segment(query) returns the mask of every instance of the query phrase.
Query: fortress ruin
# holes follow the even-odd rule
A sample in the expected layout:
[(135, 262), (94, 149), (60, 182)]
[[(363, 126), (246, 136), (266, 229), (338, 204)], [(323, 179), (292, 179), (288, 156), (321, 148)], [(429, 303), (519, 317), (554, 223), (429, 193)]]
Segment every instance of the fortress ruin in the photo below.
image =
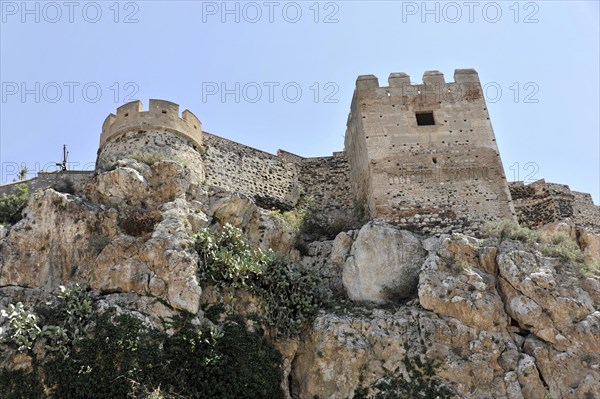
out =
[[(600, 232), (600, 207), (594, 205), (589, 194), (573, 192), (566, 186), (541, 181), (528, 185), (507, 182), (477, 72), (472, 69), (456, 69), (453, 82), (446, 82), (443, 74), (437, 71), (426, 71), (420, 84), (413, 84), (405, 73), (390, 73), (387, 86), (381, 86), (376, 76), (363, 74), (357, 78), (346, 127), (344, 150), (325, 157), (305, 158), (280, 149), (276, 156), (203, 131), (201, 122), (189, 109), (180, 114), (178, 105), (167, 101), (150, 99), (148, 111), (144, 111), (140, 100), (124, 104), (107, 117), (102, 127), (95, 171), (45, 172), (24, 182), (32, 189), (44, 188), (66, 179), (79, 191), (92, 174), (108, 168), (121, 159), (146, 155), (177, 161), (190, 169), (193, 182), (247, 195), (263, 208), (288, 210), (298, 205), (304, 196), (311, 196), (322, 213), (332, 220), (355, 219), (360, 213), (367, 219), (383, 220), (405, 229), (424, 234), (456, 233), (475, 234), (486, 221), (509, 219), (531, 227), (568, 219), (589, 230)], [(0, 193), (10, 193), (18, 182), (0, 186)]]

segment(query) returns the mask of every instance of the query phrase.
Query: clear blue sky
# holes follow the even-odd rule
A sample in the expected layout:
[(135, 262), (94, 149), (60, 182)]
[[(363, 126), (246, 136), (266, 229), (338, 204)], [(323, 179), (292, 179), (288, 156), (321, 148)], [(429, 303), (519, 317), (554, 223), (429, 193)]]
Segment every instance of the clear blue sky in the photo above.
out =
[(29, 2), (1, 0), (0, 79), (2, 86), (0, 134), (1, 182), (12, 180), (23, 162), (30, 168), (30, 175), (60, 160), (62, 143), (69, 144), (70, 160), (80, 168), (93, 168), (103, 119), (131, 97), (141, 100), (147, 108), (149, 98), (167, 99), (191, 110), (202, 120), (204, 130), (272, 153), (281, 148), (303, 156), (319, 156), (343, 149), (343, 136), (356, 76), (375, 73), (384, 85), (390, 72), (406, 72), (417, 83), (425, 70), (441, 70), (451, 82), (454, 68), (476, 68), (486, 91), (489, 109), (508, 180), (540, 179), (569, 185), (574, 190), (592, 193), (596, 203), (600, 201), (599, 6), (598, 1), (510, 1), (438, 2), (384, 1), (295, 2), (281, 1), (235, 2), (167, 1)]

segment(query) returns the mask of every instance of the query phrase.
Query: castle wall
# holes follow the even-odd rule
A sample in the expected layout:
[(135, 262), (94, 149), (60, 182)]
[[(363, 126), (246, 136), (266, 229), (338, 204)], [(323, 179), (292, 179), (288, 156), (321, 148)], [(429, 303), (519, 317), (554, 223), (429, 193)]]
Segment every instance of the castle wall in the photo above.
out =
[(572, 192), (567, 185), (548, 183), (542, 179), (527, 185), (522, 182), (511, 182), (509, 186), (519, 222), (522, 226), (537, 228), (550, 223), (569, 220), (579, 227), (583, 227), (594, 232), (600, 232), (600, 207), (593, 203), (591, 195), (577, 192)]
[[(409, 76), (401, 72), (389, 75), (388, 86), (380, 87), (376, 76), (366, 74), (357, 79), (346, 130), (345, 150), (326, 157), (306, 158), (281, 150), (274, 155), (201, 131), (201, 122), (188, 110), (179, 115), (179, 105), (164, 100), (150, 100), (149, 111), (143, 111), (141, 102), (135, 101), (119, 107), (115, 115), (110, 114), (103, 124), (96, 170), (111, 169), (119, 159), (129, 158), (148, 163), (170, 158), (189, 168), (194, 182), (248, 195), (261, 207), (288, 210), (296, 206), (303, 196), (313, 197), (318, 208), (331, 222), (352, 221), (364, 210), (369, 218), (385, 220), (402, 228), (426, 234), (436, 234), (457, 231), (476, 234), (485, 221), (516, 218), (515, 207), (522, 225), (534, 227), (561, 220), (571, 220), (581, 227), (600, 233), (600, 207), (594, 205), (590, 195), (571, 191), (568, 186), (539, 181), (526, 186), (519, 182), (507, 184), (479, 79), (475, 70), (455, 70), (454, 82), (446, 83), (442, 74), (436, 71), (425, 72), (422, 84), (411, 84)], [(61, 190), (72, 189), (79, 193), (94, 171), (63, 171), (59, 172), (41, 172), (35, 178), (0, 186), (0, 195), (14, 193), (18, 184), (27, 184), (31, 192), (53, 186)]]
[[(369, 214), (374, 215), (376, 214), (375, 206), (372, 193), (370, 169), (370, 163), (368, 155), (366, 137), (362, 133), (364, 129), (362, 118), (354, 117), (354, 115), (359, 115), (359, 102), (356, 100), (357, 94), (355, 91), (353, 98), (345, 136), (345, 150), (348, 159), (350, 171), (349, 175), (351, 191), (355, 199), (357, 204), (362, 204)], [(357, 88), (359, 83), (357, 82)]]
[[(368, 188), (370, 216), (383, 219), (407, 229), (427, 233), (440, 233), (453, 231), (474, 232), (487, 220), (514, 219), (514, 210), (477, 73), (472, 70), (456, 70), (455, 82), (445, 83), (443, 75), (438, 72), (426, 72), (421, 85), (411, 85), (408, 75), (400, 73), (390, 74), (388, 87), (380, 87), (377, 78), (371, 75), (358, 78), (347, 129), (346, 150), (351, 161), (352, 176), (355, 195), (364, 187)], [(433, 113), (434, 124), (418, 126), (417, 115), (421, 113)]]
[(574, 197), (573, 208), (573, 216), (575, 224), (585, 228), (590, 231), (600, 234), (600, 206), (594, 204), (591, 195), (587, 193), (576, 192), (572, 192)]
[(317, 207), (334, 219), (351, 216), (353, 211), (353, 198), (351, 191), (349, 173), (350, 169), (345, 153), (339, 152), (329, 157), (306, 158), (281, 150), (275, 155), (265, 152), (204, 132), (206, 184), (245, 194), (255, 199), (260, 206), (267, 208), (290, 209), (296, 205), (302, 196), (313, 196)]
[(83, 186), (88, 179), (93, 175), (94, 171), (54, 171), (52, 172), (39, 172), (37, 177), (32, 178), (25, 180), (0, 185), (0, 199), (4, 195), (10, 195), (15, 193), (19, 185), (26, 184), (30, 193), (32, 193), (39, 189), (46, 189), (51, 187), (55, 187), (59, 189), (64, 189), (68, 185), (72, 186), (75, 193), (81, 193), (83, 190)]
[(237, 191), (255, 199), (258, 205), (267, 208), (291, 209), (298, 201), (300, 192), (298, 182), (299, 169), (297, 163), (205, 132), (204, 133), (206, 184), (233, 191)]
[(300, 169), (299, 180), (303, 193), (312, 196), (321, 209), (333, 219), (340, 218), (350, 218), (353, 216), (354, 204), (351, 185), (350, 184), (350, 167), (345, 153), (341, 152), (336, 152), (332, 157), (305, 158), (299, 164)]

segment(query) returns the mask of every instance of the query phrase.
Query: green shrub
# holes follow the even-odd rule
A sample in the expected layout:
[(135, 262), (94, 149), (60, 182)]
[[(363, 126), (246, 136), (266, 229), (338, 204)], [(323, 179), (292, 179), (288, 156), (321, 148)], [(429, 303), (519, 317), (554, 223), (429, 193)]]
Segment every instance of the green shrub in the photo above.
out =
[[(70, 398), (74, 399), (135, 398), (196, 398), (235, 399), (244, 397), (274, 399), (282, 398), (282, 356), (263, 335), (247, 330), (245, 320), (238, 316), (232, 317), (215, 327), (198, 327), (191, 322), (191, 316), (181, 316), (166, 325), (174, 332), (170, 334), (147, 327), (141, 320), (126, 314), (117, 315), (115, 309), (108, 309), (105, 313), (88, 315), (76, 318), (76, 323), (65, 322), (67, 336), (74, 337), (80, 321), (85, 324), (81, 330), (87, 332), (73, 340), (70, 353), (38, 359), (33, 352), (32, 372), (0, 370), (0, 394), (2, 398)], [(68, 306), (62, 309), (49, 307), (46, 316), (48, 320), (64, 320), (66, 309), (69, 315), (81, 314), (82, 310)], [(75, 289), (76, 293), (63, 291), (69, 302), (82, 292)], [(89, 305), (84, 297), (82, 309), (87, 309)], [(33, 317), (38, 321), (44, 317)]]
[[(192, 397), (237, 399), (240, 398), (254, 398), (279, 399), (284, 397), (281, 384), (283, 378), (282, 369), (283, 360), (281, 354), (263, 337), (247, 330), (244, 319), (236, 315), (224, 322), (222, 332), (213, 338), (213, 346), (207, 350), (206, 354), (194, 357), (198, 361), (188, 367), (183, 367), (186, 383), (181, 385), (196, 387), (190, 393)], [(180, 385), (182, 376), (181, 356), (174, 356), (165, 343), (165, 352), (171, 357), (173, 365), (173, 377)], [(176, 340), (186, 339), (186, 334), (180, 334)], [(193, 349), (188, 346), (188, 350)]]
[(22, 211), (26, 206), (29, 199), (29, 195), (28, 186), (25, 184), (19, 184), (16, 188), (16, 193), (8, 195), (4, 194), (0, 201), (0, 225), (7, 224), (13, 225), (22, 219)]
[[(389, 373), (386, 377), (371, 385), (370, 389), (361, 385), (354, 391), (354, 399), (415, 399), (419, 398), (430, 399), (446, 399), (455, 398), (456, 394), (449, 388), (441, 383), (436, 376), (436, 371), (439, 367), (439, 363), (429, 360), (422, 362), (419, 357), (411, 358), (405, 356), (402, 361), (406, 370), (407, 376), (403, 376), (399, 366), (393, 373)], [(377, 392), (373, 395), (369, 395), (369, 390), (374, 390)]]
[(298, 233), (305, 228), (305, 225), (308, 219), (312, 217), (311, 213), (314, 213), (316, 208), (316, 203), (314, 197), (310, 196), (305, 196), (297, 205), (296, 207), (288, 211), (281, 212), (280, 210), (275, 210), (271, 211), (271, 215), (284, 221), (287, 227), (290, 232)]
[(576, 242), (567, 236), (557, 235), (553, 235), (546, 238), (546, 242), (542, 247), (542, 253), (548, 256), (558, 258), (568, 263), (575, 264), (580, 264), (584, 262), (584, 255), (579, 246)]
[(289, 231), (299, 234), (304, 240), (309, 241), (320, 239), (332, 239), (342, 231), (352, 228), (352, 222), (345, 218), (333, 218), (324, 213), (312, 196), (305, 196), (295, 208), (291, 210), (283, 212), (277, 210), (271, 211), (271, 215), (284, 221)]
[(511, 221), (503, 220), (501, 221), (488, 223), (484, 226), (483, 231), (488, 237), (494, 237), (501, 240), (508, 239), (518, 240), (527, 243), (532, 243), (539, 244), (538, 248), (544, 255), (557, 258), (566, 263), (576, 266), (581, 273), (585, 276), (600, 274), (600, 260), (596, 259), (586, 258), (578, 243), (565, 232), (546, 233), (532, 230), (524, 227), (520, 227), (517, 223)]
[(264, 251), (260, 249), (252, 249), (240, 229), (234, 227), (226, 223), (219, 232), (215, 233), (208, 229), (203, 229), (194, 236), (195, 248), (200, 258), (199, 262), (198, 273), (200, 281), (220, 287), (247, 288), (251, 279), (256, 275), (261, 274), (275, 255), (270, 251)]
[(482, 232), (484, 236), (497, 238), (501, 241), (507, 239), (516, 240), (528, 243), (535, 242), (539, 242), (541, 239), (541, 234), (526, 227), (522, 227), (516, 222), (509, 220), (499, 220), (501, 221), (489, 222), (482, 227)]
[(283, 256), (278, 256), (269, 250), (253, 249), (239, 229), (227, 224), (217, 233), (205, 228), (194, 236), (195, 248), (199, 255), (198, 275), (201, 282), (223, 288), (229, 287), (246, 289), (261, 299), (264, 305), (264, 321), (273, 328), (276, 338), (287, 337), (299, 334), (303, 322), (312, 318), (327, 299), (327, 293), (317, 272), (305, 266), (296, 264), (287, 264)]
[(587, 277), (594, 277), (592, 276), (600, 277), (600, 259), (586, 259), (583, 263), (578, 266), (580, 266), (580, 270), (583, 275)]
[(86, 330), (93, 311), (92, 305), (93, 305), (91, 294), (88, 287), (78, 283), (67, 286), (60, 286), (56, 295), (60, 301), (54, 312), (57, 316), (54, 320), (59, 328), (63, 330), (66, 334), (66, 342), (69, 347), (59, 348), (64, 354), (68, 352), (73, 343), (81, 339), (85, 336)]
[(68, 355), (73, 343), (83, 337), (92, 311), (92, 300), (87, 287), (79, 284), (74, 284), (67, 287), (60, 286), (56, 295), (59, 299), (58, 304), (49, 304), (37, 310), (40, 315), (25, 309), (22, 303), (8, 304), (8, 310), (2, 310), (2, 315), (8, 319), (8, 330), (0, 333), (0, 341), (11, 346), (19, 352), (31, 351), (37, 339), (44, 339), (44, 349), (50, 352), (58, 352), (64, 356)]
[(38, 324), (38, 318), (33, 312), (26, 310), (22, 302), (15, 304), (8, 304), (8, 310), (2, 309), (0, 314), (8, 320), (8, 329), (4, 330), (0, 327), (0, 343), (11, 345), (19, 352), (31, 351), (37, 338), (41, 335), (42, 331)]
[(271, 263), (262, 274), (256, 276), (252, 291), (265, 301), (265, 306), (263, 318), (269, 326), (273, 327), (277, 338), (296, 336), (300, 334), (303, 323), (312, 319), (327, 300), (328, 294), (317, 271), (313, 269), (300, 264), (288, 264), (281, 262)]
[(46, 376), (45, 384), (52, 389), (52, 398), (86, 398), (90, 399), (113, 398), (127, 398), (135, 382), (145, 385), (152, 382), (151, 376), (158, 366), (159, 353), (157, 351), (158, 343), (154, 331), (146, 331), (139, 320), (125, 314), (113, 318), (107, 313), (95, 318), (94, 327), (90, 335), (77, 342), (70, 356), (55, 358), (44, 365)]
[(0, 369), (0, 397), (4, 399), (30, 399), (45, 398), (42, 385), (39, 378), (35, 373), (22, 370), (7, 371), (7, 370)]
[(592, 258), (586, 257), (584, 253), (581, 249), (578, 243), (567, 234), (562, 232), (545, 235), (543, 238), (543, 243), (541, 250), (544, 255), (557, 258), (566, 263), (576, 266), (582, 275), (587, 277), (590, 276), (600, 275), (600, 260)]

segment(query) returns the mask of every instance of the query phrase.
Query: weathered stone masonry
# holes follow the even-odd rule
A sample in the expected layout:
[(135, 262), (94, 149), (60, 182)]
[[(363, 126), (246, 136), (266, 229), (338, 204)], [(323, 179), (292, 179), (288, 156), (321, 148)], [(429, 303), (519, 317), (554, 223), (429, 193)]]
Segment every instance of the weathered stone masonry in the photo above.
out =
[(473, 69), (455, 71), (454, 82), (446, 83), (443, 75), (436, 71), (425, 72), (422, 84), (411, 84), (409, 76), (400, 72), (389, 75), (388, 86), (380, 87), (377, 78), (372, 75), (360, 76), (357, 81), (347, 125), (345, 148), (350, 164), (354, 196), (364, 202), (372, 218), (381, 218), (409, 230), (436, 233), (459, 231), (470, 233), (479, 229), (486, 220), (515, 219), (514, 210), (478, 76)]
[(520, 224), (532, 228), (537, 228), (549, 223), (568, 219), (577, 225), (595, 233), (600, 233), (600, 208), (594, 204), (590, 194), (571, 191), (567, 185), (547, 183), (542, 179), (527, 185), (522, 182), (513, 182), (509, 184), (512, 197)]
[(201, 123), (195, 115), (186, 109), (179, 117), (179, 105), (164, 100), (150, 100), (148, 111), (143, 111), (141, 101), (135, 101), (125, 104), (117, 109), (116, 115), (111, 114), (104, 120), (96, 165), (97, 169), (111, 166), (118, 160), (134, 155), (141, 157), (151, 154), (156, 154), (162, 157), (175, 160), (189, 167), (192, 172), (193, 181), (199, 183), (204, 180), (204, 165), (201, 157), (203, 138)]
[(299, 194), (298, 189), (298, 168), (295, 162), (290, 162), (274, 155), (210, 134), (205, 133), (205, 150), (206, 184), (232, 191), (236, 191), (252, 197), (260, 205), (267, 208), (274, 207), (285, 209), (290, 209), (297, 203)]
[[(600, 232), (600, 207), (594, 205), (589, 194), (573, 192), (566, 186), (539, 181), (529, 185), (507, 182), (477, 72), (471, 69), (457, 69), (454, 74), (454, 82), (446, 83), (443, 74), (437, 71), (425, 72), (422, 84), (412, 84), (409, 76), (403, 73), (390, 73), (387, 86), (380, 86), (376, 76), (364, 75), (357, 78), (346, 129), (345, 150), (326, 157), (306, 158), (281, 150), (275, 155), (202, 131), (201, 121), (187, 109), (180, 114), (178, 104), (160, 100), (150, 100), (149, 109), (144, 111), (140, 100), (125, 104), (107, 117), (102, 127), (96, 170), (112, 168), (119, 159), (131, 158), (143, 160), (172, 159), (189, 168), (193, 182), (245, 194), (263, 208), (292, 209), (305, 196), (313, 197), (321, 212), (333, 221), (340, 219), (351, 220), (364, 211), (370, 219), (380, 219), (419, 233), (436, 234), (453, 232), (476, 233), (487, 220), (512, 219), (532, 228), (567, 218), (581, 227)], [(93, 172), (84, 171), (44, 172), (25, 182), (31, 190), (49, 187), (68, 179), (79, 193)], [(17, 183), (0, 185), (0, 195), (13, 193)]]
[(352, 196), (350, 191), (348, 163), (344, 153), (335, 153), (330, 157), (305, 158), (280, 150), (276, 156), (226, 139), (204, 132), (206, 180), (207, 184), (228, 190), (240, 192), (253, 198), (260, 205), (267, 208), (290, 209), (295, 206), (303, 195), (312, 196), (324, 211), (335, 216), (352, 213)]

